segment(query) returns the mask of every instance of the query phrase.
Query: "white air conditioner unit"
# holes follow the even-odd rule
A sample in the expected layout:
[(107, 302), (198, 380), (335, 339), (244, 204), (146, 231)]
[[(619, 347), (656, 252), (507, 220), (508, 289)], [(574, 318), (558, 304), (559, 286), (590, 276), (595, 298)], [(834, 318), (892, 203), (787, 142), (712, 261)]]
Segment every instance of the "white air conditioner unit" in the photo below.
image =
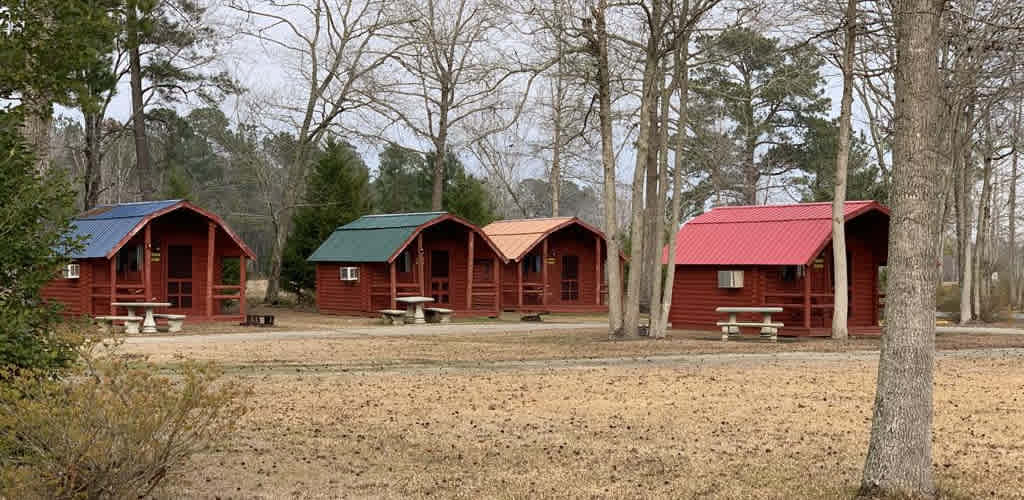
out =
[(80, 279), (80, 265), (76, 263), (71, 264), (67, 264), (63, 270), (62, 274), (65, 279)]
[(743, 270), (730, 270), (728, 271), (718, 271), (718, 287), (721, 288), (731, 288), (729, 289), (743, 288)]
[(340, 268), (340, 281), (358, 281), (359, 277), (359, 268), (354, 266), (344, 266)]

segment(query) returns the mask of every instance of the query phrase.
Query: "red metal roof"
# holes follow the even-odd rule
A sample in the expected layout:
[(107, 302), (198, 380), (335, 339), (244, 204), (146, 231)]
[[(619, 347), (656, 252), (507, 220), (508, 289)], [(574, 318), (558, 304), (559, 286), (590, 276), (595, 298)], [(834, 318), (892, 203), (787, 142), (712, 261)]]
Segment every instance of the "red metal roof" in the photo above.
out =
[[(803, 265), (809, 263), (831, 239), (831, 202), (782, 205), (741, 206), (718, 207), (689, 221), (678, 231), (675, 263), (685, 265)], [(846, 203), (844, 213), (847, 221), (870, 211), (878, 211), (888, 216), (889, 209), (874, 201), (852, 201)], [(663, 249), (662, 261), (667, 262), (668, 246)]]

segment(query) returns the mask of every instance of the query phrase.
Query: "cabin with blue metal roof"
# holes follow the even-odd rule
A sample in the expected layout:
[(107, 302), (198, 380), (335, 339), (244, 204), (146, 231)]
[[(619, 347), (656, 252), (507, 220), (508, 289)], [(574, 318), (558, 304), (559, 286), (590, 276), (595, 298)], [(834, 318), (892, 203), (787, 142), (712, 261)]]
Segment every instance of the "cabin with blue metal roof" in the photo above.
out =
[(499, 313), (500, 293), (500, 269), (505, 259), (492, 242), (478, 227), (463, 219), (445, 212), (367, 215), (336, 229), (307, 260), (316, 264), (316, 298), (319, 311), (327, 314), (376, 315), (378, 310), (395, 308), (398, 297), (425, 296), (435, 299), (429, 306), (452, 309), (458, 314), (481, 316), (495, 316)]
[(171, 306), (158, 312), (186, 315), (190, 320), (236, 320), (245, 316), (244, 284), (246, 279), (246, 261), (255, 257), (254, 253), (218, 216), (184, 200), (163, 200), (98, 206), (74, 218), (72, 225), (73, 235), (80, 238), (83, 245), (71, 255), (73, 261), (60, 276), (49, 283), (42, 291), (45, 299), (63, 304), (65, 313), (72, 315), (119, 315), (125, 313), (110, 305), (115, 302), (169, 302)]

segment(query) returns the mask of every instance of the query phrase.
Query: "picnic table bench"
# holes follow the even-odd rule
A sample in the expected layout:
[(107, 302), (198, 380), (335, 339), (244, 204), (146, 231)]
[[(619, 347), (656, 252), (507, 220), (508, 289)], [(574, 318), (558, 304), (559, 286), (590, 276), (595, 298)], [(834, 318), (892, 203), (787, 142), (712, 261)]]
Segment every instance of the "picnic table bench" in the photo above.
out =
[(97, 325), (101, 334), (110, 334), (114, 321), (123, 321), (125, 328), (125, 333), (130, 334), (136, 334), (140, 333), (140, 326), (143, 320), (142, 316), (96, 316)]
[(153, 317), (157, 319), (166, 319), (168, 324), (168, 333), (176, 333), (181, 332), (186, 315), (180, 314), (174, 314), (154, 313)]
[(450, 323), (450, 319), (453, 313), (452, 309), (432, 307), (428, 307), (424, 309), (426, 316), (426, 321), (429, 323), (438, 323), (445, 324)]
[[(784, 323), (773, 322), (771, 316), (774, 313), (782, 313), (783, 307), (718, 307), (715, 312), (728, 314), (728, 321), (720, 321), (715, 324), (722, 328), (722, 341), (727, 341), (732, 334), (739, 336), (741, 327), (750, 327), (761, 328), (761, 338), (768, 338), (773, 342), (777, 342), (778, 334), (778, 330), (784, 326)], [(762, 315), (762, 321), (745, 322), (737, 321), (737, 315), (741, 313), (758, 313)]]
[(407, 311), (403, 310), (393, 309), (383, 309), (378, 311), (382, 315), (382, 319), (389, 321), (391, 325), (395, 325), (396, 326), (404, 324)]

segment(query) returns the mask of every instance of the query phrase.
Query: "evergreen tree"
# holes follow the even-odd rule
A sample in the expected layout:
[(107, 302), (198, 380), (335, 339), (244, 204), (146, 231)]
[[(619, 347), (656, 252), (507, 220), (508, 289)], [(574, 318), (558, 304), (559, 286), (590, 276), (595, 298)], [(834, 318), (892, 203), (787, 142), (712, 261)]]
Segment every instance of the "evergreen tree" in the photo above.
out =
[(370, 212), (369, 170), (356, 150), (347, 143), (329, 140), (324, 152), (315, 166), (308, 183), (305, 204), (296, 211), (294, 228), (286, 244), (282, 268), (282, 287), (286, 290), (301, 294), (302, 290), (312, 290), (315, 286), (315, 267), (306, 260), (315, 250), (336, 228)]
[[(453, 153), (449, 152), (445, 155), (444, 168), (442, 206), (445, 211), (463, 218), (479, 226), (486, 225), (496, 219), (493, 201), (490, 197), (490, 193), (482, 181), (466, 171), (465, 167)], [(424, 190), (428, 185), (425, 181), (432, 178), (432, 171), (423, 171), (420, 177)], [(433, 154), (428, 154), (425, 165), (433, 165)]]
[(79, 243), (68, 236), (75, 195), (60, 171), (38, 172), (34, 165), (34, 156), (17, 130), (22, 117), (16, 114), (0, 113), (0, 205), (0, 237), (4, 242), (0, 249), (0, 368), (17, 371), (36, 370), (45, 375), (53, 375), (73, 361), (73, 347), (53, 332), (61, 319), (58, 306), (42, 301), (41, 288), (58, 275), (68, 260), (67, 255)]

